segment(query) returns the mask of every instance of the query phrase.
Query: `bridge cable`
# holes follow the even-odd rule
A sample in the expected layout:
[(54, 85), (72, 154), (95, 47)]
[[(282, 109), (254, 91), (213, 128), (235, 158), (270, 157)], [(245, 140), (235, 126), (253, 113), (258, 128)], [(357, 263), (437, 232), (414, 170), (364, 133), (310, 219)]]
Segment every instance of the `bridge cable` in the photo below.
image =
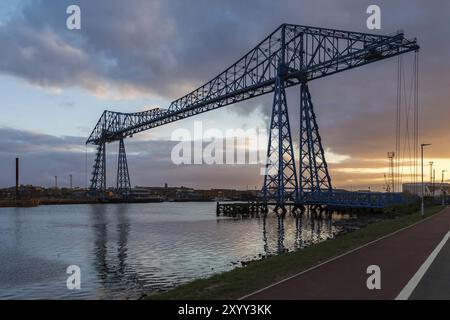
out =
[(403, 61), (402, 56), (398, 56), (397, 63), (397, 90), (396, 109), (396, 113), (395, 120), (396, 118), (395, 131), (395, 167), (393, 181), (394, 179), (393, 192), (396, 192), (399, 181), (399, 164), (401, 144), (401, 118), (402, 96), (402, 87), (403, 65)]
[(417, 182), (418, 165), (419, 147), (419, 52), (417, 49), (415, 52), (414, 66), (415, 64), (415, 86), (414, 90), (415, 90), (414, 112), (415, 126), (414, 131), (415, 139), (414, 143), (415, 149), (415, 182)]
[(85, 189), (87, 189), (88, 185), (87, 171), (88, 163), (87, 146), (87, 144), (85, 144)]
[[(418, 148), (418, 78), (418, 53), (416, 50), (410, 73), (410, 79), (408, 79), (402, 56), (399, 56), (397, 62), (397, 93), (395, 131), (395, 171), (393, 179), (394, 180), (393, 191), (402, 192), (402, 186), (405, 177), (409, 176), (410, 182), (417, 184), (418, 162), (418, 157), (419, 153)], [(406, 165), (409, 169), (409, 174), (404, 170)], [(402, 124), (404, 120), (404, 129)], [(411, 131), (411, 122), (413, 123)]]
[(411, 68), (409, 90), (407, 90), (407, 81), (405, 73), (405, 69), (403, 69), (403, 96), (405, 109), (405, 113), (404, 117), (405, 121), (405, 127), (403, 147), (403, 152), (401, 156), (400, 163), (399, 186), (398, 191), (400, 191), (403, 183), (403, 179), (407, 177), (407, 173), (404, 174), (405, 166), (409, 167), (409, 177), (413, 179), (413, 158), (411, 140), (411, 132), (410, 125), (411, 111), (414, 107), (415, 97), (415, 67), (416, 69), (415, 58)]

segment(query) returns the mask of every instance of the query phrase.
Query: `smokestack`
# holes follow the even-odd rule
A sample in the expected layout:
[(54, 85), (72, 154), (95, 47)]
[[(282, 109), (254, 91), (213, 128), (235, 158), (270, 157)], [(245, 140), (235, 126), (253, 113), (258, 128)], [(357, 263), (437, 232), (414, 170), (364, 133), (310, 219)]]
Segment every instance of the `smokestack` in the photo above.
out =
[(18, 199), (19, 193), (19, 158), (16, 158), (16, 187), (15, 189), (16, 193), (16, 199)]

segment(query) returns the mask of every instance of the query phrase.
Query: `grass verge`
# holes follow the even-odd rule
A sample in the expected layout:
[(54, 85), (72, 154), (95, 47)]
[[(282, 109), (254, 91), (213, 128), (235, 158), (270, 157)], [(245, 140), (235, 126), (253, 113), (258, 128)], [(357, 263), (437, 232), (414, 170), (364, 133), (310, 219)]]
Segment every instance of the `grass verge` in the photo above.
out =
[[(361, 229), (339, 236), (335, 239), (317, 244), (298, 251), (270, 257), (264, 260), (251, 262), (247, 266), (239, 268), (203, 279), (198, 279), (186, 284), (181, 285), (174, 289), (167, 292), (149, 295), (143, 298), (148, 299), (197, 299), (201, 300), (214, 299), (236, 299), (261, 288), (300, 272), (320, 263), (342, 254), (376, 239), (418, 222), (422, 219), (419, 212), (407, 213), (403, 210), (399, 210), (395, 215), (389, 213), (393, 218), (371, 224)], [(426, 209), (426, 217), (435, 214), (443, 209), (439, 206), (434, 206)]]

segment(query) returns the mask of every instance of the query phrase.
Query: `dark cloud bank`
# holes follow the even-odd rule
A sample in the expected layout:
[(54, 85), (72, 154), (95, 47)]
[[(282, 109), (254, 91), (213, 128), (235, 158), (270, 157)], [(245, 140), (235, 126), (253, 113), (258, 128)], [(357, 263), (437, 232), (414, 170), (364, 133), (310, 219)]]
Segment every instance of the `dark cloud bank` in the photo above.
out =
[[(84, 187), (92, 169), (94, 158), (94, 153), (92, 149), (85, 149), (84, 138), (78, 137), (59, 137), (5, 128), (0, 128), (0, 186), (12, 186), (15, 182), (14, 159), (19, 156), (21, 160), (21, 184), (29, 184), (50, 186), (54, 185), (54, 176), (58, 176), (59, 186), (69, 186), (69, 175), (73, 174), (73, 185)], [(211, 188), (219, 186), (230, 188), (253, 188), (260, 185), (259, 166), (255, 165), (242, 166), (234, 165), (214, 165), (210, 166), (188, 165), (173, 165), (171, 159), (171, 150), (177, 142), (171, 141), (149, 141), (127, 140), (126, 145), (131, 178), (133, 185), (142, 185), (163, 186), (165, 182), (171, 185)], [(107, 177), (108, 185), (114, 185), (117, 166), (117, 143), (107, 145)]]
[[(41, 87), (79, 87), (100, 95), (107, 87), (120, 92), (158, 96), (168, 99), (174, 99), (210, 79), (236, 60), (280, 24), (286, 22), (360, 31), (365, 31), (365, 8), (374, 1), (237, 1), (152, 1), (136, 0), (128, 2), (116, 0), (100, 1), (47, 1), (32, 1), (21, 12), (0, 24), (0, 72), (14, 76)], [(393, 146), (396, 60), (390, 60), (310, 83), (324, 143), (335, 152), (358, 158), (382, 158)], [(450, 50), (450, 24), (448, 17), (450, 2), (446, 1), (376, 1), (382, 8), (382, 33), (390, 33), (403, 28), (409, 37), (418, 37), (421, 47), (421, 131), (423, 140), (433, 140), (435, 148), (429, 150), (431, 156), (450, 157), (447, 138), (450, 132), (448, 121), (450, 114), (449, 102)], [(84, 147), (84, 138), (68, 137), (61, 138), (2, 128), (0, 138), (1, 163), (9, 163), (16, 154), (21, 154), (31, 182), (35, 184), (50, 184), (55, 174), (66, 175), (71, 172), (77, 175), (78, 185), (84, 182), (84, 153), (78, 151)], [(167, 144), (163, 142), (133, 142), (129, 148), (147, 148), (149, 153), (130, 158), (130, 166), (140, 175), (135, 175), (135, 184), (159, 185), (165, 182), (189, 185), (215, 185), (220, 170), (222, 184), (227, 186), (259, 183), (258, 171), (190, 167), (186, 168), (174, 167), (167, 162)], [(65, 8), (70, 4), (78, 4), (82, 9), (82, 30), (78, 32), (65, 30)], [(229, 108), (241, 116), (259, 105), (267, 114), (270, 110), (271, 96)], [(288, 91), (291, 118), (298, 119), (298, 91), (294, 89)], [(0, 184), (9, 184), (11, 173), (10, 166), (1, 166)], [(293, 133), (298, 129), (293, 121)], [(154, 153), (164, 154), (159, 159)]]

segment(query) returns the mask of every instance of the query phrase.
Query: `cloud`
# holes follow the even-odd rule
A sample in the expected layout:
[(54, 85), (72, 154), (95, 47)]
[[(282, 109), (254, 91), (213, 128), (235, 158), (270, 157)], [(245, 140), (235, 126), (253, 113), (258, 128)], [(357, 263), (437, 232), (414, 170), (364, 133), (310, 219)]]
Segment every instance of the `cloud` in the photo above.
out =
[[(48, 186), (54, 186), (54, 176), (58, 176), (59, 186), (69, 186), (69, 175), (72, 174), (74, 185), (83, 187), (88, 185), (95, 157), (95, 148), (91, 146), (86, 147), (84, 143), (85, 137), (60, 136), (62, 137), (8, 128), (0, 128), (0, 187), (6, 187), (14, 184), (14, 157), (21, 157), (21, 183)], [(172, 186), (183, 186), (208, 189), (218, 187), (244, 189), (257, 189), (261, 187), (263, 178), (260, 174), (261, 164), (249, 165), (173, 165), (171, 158), (172, 149), (178, 142), (163, 140), (148, 140), (126, 139), (126, 145), (127, 155), (132, 185), (161, 186), (167, 183)], [(374, 190), (380, 190), (384, 182), (384, 174), (389, 171), (387, 158), (377, 158), (368, 160), (364, 158), (352, 158), (334, 153), (332, 150), (327, 150), (327, 155), (331, 155), (328, 162), (332, 182), (334, 187), (343, 188), (366, 189), (369, 185)], [(115, 186), (118, 144), (112, 143), (107, 145), (107, 180), (109, 186)], [(441, 158), (435, 161), (436, 168), (438, 173), (450, 163), (450, 159)], [(403, 182), (410, 180), (409, 164), (406, 160), (403, 172)]]
[[(79, 0), (45, 1), (32, 1), (24, 7), (23, 12), (7, 20), (0, 28), (0, 34), (4, 49), (1, 54), (2, 62), (0, 70), (39, 85), (63, 87), (78, 86), (100, 95), (118, 89), (125, 97), (140, 94), (176, 98), (212, 78), (234, 62), (283, 22), (318, 25), (365, 31), (365, 4), (356, 4), (352, 1), (275, 1), (263, 0), (257, 4), (238, 1), (223, 0), (215, 1), (200, 0), (185, 2), (170, 0), (135, 0), (130, 4), (117, 0)], [(395, 31), (396, 24), (414, 32), (423, 25), (415, 26), (403, 12), (404, 7), (415, 8), (424, 12), (417, 15), (418, 24), (429, 23), (424, 17), (444, 11), (439, 6), (423, 5), (419, 2), (399, 1), (399, 5), (386, 2), (381, 6), (386, 16), (395, 15), (395, 23), (390, 19), (384, 19), (386, 30)], [(82, 31), (70, 31), (65, 28), (67, 6), (76, 3), (82, 8)]]
[[(317, 0), (313, 1), (274, 1), (264, 0), (257, 3), (232, 0), (205, 1), (135, 0), (129, 3), (118, 0), (40, 1), (28, 2), (22, 10), (8, 16), (0, 25), (0, 72), (14, 76), (40, 87), (61, 92), (68, 88), (79, 87), (99, 97), (113, 97), (119, 99), (142, 97), (161, 97), (168, 100), (177, 98), (214, 77), (238, 59), (280, 24), (286, 22), (359, 31), (365, 31), (366, 2)], [(396, 77), (396, 60), (392, 59), (309, 83), (324, 147), (337, 154), (346, 155), (351, 158), (330, 165), (331, 170), (350, 163), (355, 168), (367, 165), (366, 159), (383, 159), (387, 151), (392, 151), (394, 144)], [(421, 48), (421, 114), (420, 141), (433, 142), (433, 147), (426, 151), (433, 157), (450, 158), (447, 138), (450, 134), (448, 102), (450, 98), (449, 83), (450, 65), (446, 62), (450, 52), (448, 12), (450, 12), (450, 2), (439, 0), (429, 3), (422, 1), (386, 1), (377, 1), (382, 9), (382, 33), (391, 33), (403, 28), (409, 38), (417, 36)], [(42, 162), (33, 160), (37, 176), (51, 160), (51, 155), (59, 160), (64, 159), (80, 168), (79, 174), (84, 175), (84, 154), (78, 151), (84, 139), (73, 137), (57, 137), (13, 131), (2, 131), (0, 142), (1, 150), (9, 150), (9, 156), (18, 153), (41, 156)], [(219, 180), (213, 171), (206, 167), (204, 176), (193, 168), (181, 169), (168, 166), (163, 155), (158, 158), (155, 153), (168, 151), (162, 143), (142, 141), (151, 151), (148, 155), (142, 154), (129, 162), (136, 161), (137, 182), (144, 184), (161, 183), (172, 170), (183, 183)], [(273, 98), (268, 95), (228, 108), (239, 117), (248, 115), (257, 107), (268, 123)], [(82, 31), (70, 31), (65, 28), (66, 6), (74, 3), (80, 5), (82, 12)], [(298, 142), (298, 88), (288, 89), (288, 99), (293, 139)], [(259, 180), (250, 171), (237, 180), (242, 185), (246, 179), (251, 184)], [(230, 184), (235, 171), (226, 168), (219, 178)], [(333, 179), (337, 181), (352, 180), (337, 171)], [(380, 179), (379, 175), (367, 174), (367, 179)], [(141, 141), (132, 141), (129, 145), (132, 150)], [(410, 68), (411, 57), (405, 59), (405, 66)], [(75, 155), (69, 150), (78, 150)]]
[[(83, 137), (60, 137), (7, 128), (0, 128), (0, 164), (0, 187), (13, 186), (15, 179), (14, 162), (15, 157), (19, 157), (21, 162), (21, 184), (28, 184), (50, 186), (54, 185), (54, 176), (58, 176), (59, 186), (67, 186), (69, 182), (69, 174), (73, 175), (73, 185), (84, 187), (91, 172), (95, 154), (93, 146), (85, 147)], [(244, 188), (248, 185), (253, 187), (260, 186), (259, 165), (246, 166), (230, 165), (201, 166), (197, 165), (174, 165), (171, 160), (171, 150), (177, 142), (167, 141), (146, 141), (130, 139), (126, 141), (127, 155), (131, 178), (133, 185), (142, 185), (161, 186), (167, 183), (172, 186), (179, 185), (201, 188), (223, 187), (234, 188)], [(117, 161), (117, 143), (107, 144), (107, 177), (108, 185), (114, 186)]]
[[(45, 87), (66, 87), (77, 86), (99, 95), (108, 94), (110, 90), (119, 90), (122, 96), (148, 95), (178, 97), (209, 79), (239, 58), (238, 53), (251, 48), (269, 29), (259, 28), (257, 21), (245, 19), (245, 15), (254, 7), (250, 5), (233, 1), (219, 1), (214, 4), (208, 1), (198, 1), (190, 3), (175, 1), (152, 1), (136, 0), (130, 5), (118, 0), (102, 1), (76, 1), (82, 11), (82, 31), (70, 31), (65, 29), (65, 8), (74, 1), (35, 1), (26, 6), (22, 15), (9, 20), (0, 27), (0, 39), (5, 45), (0, 55), (2, 59), (0, 70), (24, 79), (34, 84)], [(260, 1), (261, 9), (273, 7), (270, 1)], [(191, 23), (200, 17), (203, 23)]]

